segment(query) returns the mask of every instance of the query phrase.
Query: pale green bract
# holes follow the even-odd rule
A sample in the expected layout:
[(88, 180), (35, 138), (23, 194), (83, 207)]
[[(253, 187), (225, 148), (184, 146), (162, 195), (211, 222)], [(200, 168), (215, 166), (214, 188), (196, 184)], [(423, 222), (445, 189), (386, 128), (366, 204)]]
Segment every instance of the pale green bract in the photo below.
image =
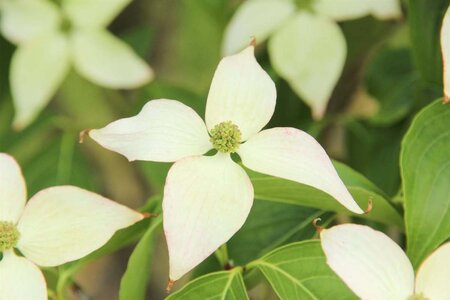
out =
[(396, 0), (319, 0), (311, 2), (310, 11), (295, 8), (295, 1), (289, 0), (248, 0), (241, 5), (233, 17), (225, 32), (222, 52), (227, 55), (234, 53), (243, 49), (251, 37), (255, 37), (258, 44), (269, 38), (269, 45), (268, 49), (271, 61), (278, 74), (289, 83), (292, 88), (312, 110), (312, 114), (315, 119), (320, 119), (323, 115), (334, 88), (342, 72), (346, 58), (347, 47), (343, 33), (335, 22), (349, 20), (371, 15), (382, 20), (401, 17), (400, 1)]
[(10, 73), (10, 79), (11, 91), (16, 112), (13, 126), (19, 129), (29, 125), (51, 99), (66, 76), (72, 64), (79, 73), (91, 81), (99, 85), (110, 88), (134, 88), (149, 82), (153, 77), (153, 71), (131, 48), (108, 32), (105, 28), (120, 12), (131, 1), (127, 0), (66, 0), (62, 2), (60, 7), (48, 0), (6, 0), (0, 3), (1, 18), (0, 23), (0, 28), (3, 35), (18, 47), (12, 58)]
[(313, 117), (318, 120), (324, 115), (327, 104), (335, 85), (339, 78), (343, 69), (347, 52), (345, 37), (337, 24), (328, 18), (307, 13), (302, 11), (294, 17), (271, 38), (268, 45), (272, 64), (276, 71), (287, 80), (292, 88), (311, 108)]

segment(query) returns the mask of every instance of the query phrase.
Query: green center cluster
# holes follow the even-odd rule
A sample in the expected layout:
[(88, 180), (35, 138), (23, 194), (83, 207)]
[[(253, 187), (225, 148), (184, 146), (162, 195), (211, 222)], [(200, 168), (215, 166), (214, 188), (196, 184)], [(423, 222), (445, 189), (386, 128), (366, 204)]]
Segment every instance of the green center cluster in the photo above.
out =
[(216, 150), (223, 153), (233, 153), (238, 149), (241, 142), (241, 133), (238, 126), (234, 124), (230, 121), (226, 121), (218, 124), (210, 131), (211, 136), (210, 140)]
[(12, 222), (0, 221), (0, 252), (10, 249), (16, 246), (17, 243), (19, 239), (20, 235), (16, 227)]
[(429, 298), (425, 297), (421, 292), (420, 294), (416, 294), (409, 297), (408, 300), (429, 300)]
[(62, 32), (67, 33), (69, 33), (72, 29), (72, 25), (70, 21), (71, 20), (69, 20), (65, 18), (61, 21), (60, 27)]

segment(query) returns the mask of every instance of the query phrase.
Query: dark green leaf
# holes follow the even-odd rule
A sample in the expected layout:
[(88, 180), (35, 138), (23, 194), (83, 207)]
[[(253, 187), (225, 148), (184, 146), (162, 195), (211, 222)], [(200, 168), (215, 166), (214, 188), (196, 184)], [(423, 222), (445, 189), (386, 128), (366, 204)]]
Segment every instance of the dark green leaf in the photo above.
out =
[(418, 69), (425, 80), (438, 84), (442, 84), (442, 59), (440, 51), (440, 29), (443, 16), (450, 3), (450, 0), (408, 0), (408, 17), (413, 54)]
[(249, 216), (244, 225), (233, 237), (227, 244), (230, 259), (237, 265), (242, 265), (248, 263), (256, 257), (260, 257), (275, 248), (287, 243), (305, 239), (311, 239), (315, 234), (315, 230), (311, 223), (316, 218), (324, 214), (320, 210), (294, 205), (265, 201), (255, 200)]
[(437, 100), (419, 113), (414, 120), (403, 141), (400, 163), (403, 181), (403, 189), (405, 201), (405, 217), (407, 238), (407, 252), (415, 267), (419, 265), (427, 255), (450, 236), (450, 195), (449, 191), (450, 165), (449, 155), (450, 151), (450, 105), (443, 105), (441, 100)]
[(153, 255), (155, 236), (161, 227), (162, 223), (162, 217), (160, 216), (152, 221), (151, 224), (131, 255), (128, 264), (127, 269), (121, 281), (120, 288), (120, 299), (126, 300), (129, 299), (140, 300), (140, 299), (144, 300), (146, 295), (146, 291), (149, 278)]
[(414, 106), (414, 97), (416, 90), (420, 84), (419, 79), (412, 65), (411, 56), (408, 49), (383, 49), (375, 58), (368, 67), (366, 78), (366, 84), (368, 92), (376, 98), (380, 104), (380, 108), (376, 115), (373, 116), (370, 121), (375, 124), (384, 125), (388, 125), (398, 121), (406, 116)]
[(347, 133), (346, 137), (347, 147), (347, 160), (349, 165), (356, 170), (360, 172), (379, 187), (390, 196), (396, 195), (400, 187), (400, 172), (398, 163), (400, 152), (400, 141), (403, 135), (406, 130), (405, 125), (406, 121), (400, 123), (390, 127), (379, 127), (367, 122), (352, 120), (346, 123)]

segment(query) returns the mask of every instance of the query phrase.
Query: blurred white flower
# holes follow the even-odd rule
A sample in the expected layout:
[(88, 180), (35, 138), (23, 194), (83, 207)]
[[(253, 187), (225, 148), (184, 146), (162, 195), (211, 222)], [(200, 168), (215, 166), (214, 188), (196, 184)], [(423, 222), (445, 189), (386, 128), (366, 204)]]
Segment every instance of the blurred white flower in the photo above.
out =
[(401, 15), (400, 0), (322, 0), (310, 1), (311, 5), (308, 9), (298, 9), (294, 0), (247, 0), (240, 6), (228, 25), (224, 36), (223, 53), (227, 55), (237, 52), (245, 47), (250, 37), (255, 37), (258, 42), (262, 42), (269, 38), (268, 45), (268, 50), (272, 64), (277, 73), (287, 81), (291, 87), (311, 108), (313, 117), (317, 119), (322, 118), (333, 90), (342, 72), (346, 58), (347, 47), (344, 35), (336, 22), (349, 20), (371, 15), (379, 19), (399, 18)]
[[(143, 215), (94, 193), (72, 186), (62, 186), (47, 188), (37, 193), (26, 204), (26, 185), (19, 166), (12, 157), (0, 152), (0, 250), (3, 254), (0, 264), (1, 299), (26, 299), (47, 300), (47, 294), (46, 282), (43, 275), (37, 266), (48, 267), (57, 266), (83, 257), (104, 245), (117, 230), (131, 225), (142, 219)], [(24, 257), (15, 255), (14, 247), (21, 251)]]
[[(327, 154), (315, 139), (303, 131), (293, 128), (277, 128), (262, 130), (272, 117), (276, 102), (276, 90), (273, 81), (257, 62), (254, 56), (254, 47), (250, 46), (238, 54), (223, 58), (215, 73), (207, 99), (205, 123), (192, 109), (177, 101), (162, 99), (148, 102), (137, 116), (116, 121), (101, 129), (89, 131), (90, 136), (104, 147), (124, 155), (131, 161), (138, 160), (165, 162), (175, 162), (168, 174), (165, 185), (163, 203), (164, 228), (169, 250), (170, 262), (170, 281), (177, 280), (205, 259), (221, 245), (228, 241), (245, 222), (253, 202), (254, 194), (251, 182), (243, 168), (231, 160), (230, 153), (237, 152), (245, 166), (252, 170), (306, 184), (326, 192), (354, 213), (363, 213), (338, 176)], [(218, 153), (211, 156), (201, 156), (213, 148)]]
[(0, 4), (0, 11), (2, 15), (0, 22), (0, 29), (4, 36), (12, 42), (19, 45), (11, 61), (10, 77), (11, 91), (16, 112), (14, 123), (15, 128), (22, 128), (28, 125), (46, 105), (51, 99), (66, 76), (72, 64), (79, 73), (93, 82), (102, 86), (112, 88), (135, 88), (151, 80), (153, 76), (153, 72), (150, 68), (130, 47), (107, 31), (106, 27), (131, 0), (63, 0), (60, 7), (50, 0), (2, 0)]
[(450, 283), (450, 241), (443, 245), (430, 255), (420, 266), (415, 277), (413, 268), (407, 256), (397, 244), (382, 232), (374, 230), (367, 226), (351, 224), (344, 224), (321, 230), (320, 235), (322, 247), (325, 253), (328, 264), (356, 295), (362, 299), (367, 300), (448, 300), (450, 295), (449, 291)]
[(450, 44), (450, 6), (445, 15), (442, 23), (441, 34), (441, 46), (443, 61), (443, 73), (444, 95), (444, 103), (450, 102)]

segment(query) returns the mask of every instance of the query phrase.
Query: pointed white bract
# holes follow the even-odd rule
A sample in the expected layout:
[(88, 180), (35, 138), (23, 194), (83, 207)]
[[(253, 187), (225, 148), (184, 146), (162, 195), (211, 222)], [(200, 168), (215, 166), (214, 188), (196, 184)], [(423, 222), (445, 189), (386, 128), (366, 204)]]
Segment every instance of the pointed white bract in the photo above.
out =
[(311, 108), (313, 117), (319, 119), (323, 116), (328, 102), (341, 74), (346, 58), (346, 45), (344, 36), (336, 21), (346, 21), (370, 15), (382, 20), (401, 17), (400, 0), (315, 0), (310, 2), (311, 6), (308, 10), (296, 8), (296, 1), (288, 0), (249, 0), (243, 2), (229, 23), (225, 31), (222, 49), (223, 54), (229, 55), (241, 50), (251, 37), (255, 37), (258, 44), (268, 39), (269, 53), (272, 64), (279, 75), (288, 82), (296, 94)]
[[(254, 47), (250, 46), (239, 53), (225, 58), (221, 61), (215, 73), (207, 100), (205, 124), (193, 110), (178, 102), (171, 100), (155, 100), (148, 102), (137, 116), (116, 121), (101, 129), (90, 131), (89, 135), (104, 147), (125, 155), (129, 160), (175, 161), (167, 176), (163, 199), (164, 229), (169, 249), (170, 265), (170, 280), (177, 280), (214, 252), (220, 245), (228, 241), (245, 222), (253, 201), (253, 187), (244, 170), (230, 159), (230, 153), (237, 151), (245, 165), (257, 171), (307, 184), (324, 191), (354, 212), (363, 213), (339, 179), (324, 149), (310, 136), (296, 129), (280, 128), (258, 132), (268, 123), (274, 111), (276, 99), (275, 84), (257, 62), (254, 56)], [(199, 156), (213, 147), (218, 151), (214, 156)]]
[(351, 224), (345, 224), (323, 230), (320, 234), (322, 246), (326, 256), (328, 264), (357, 295), (363, 299), (372, 300), (387, 299), (406, 299), (413, 294), (414, 288), (414, 272), (411, 264), (404, 252), (399, 246), (383, 233), (374, 230), (367, 226)]
[(441, 47), (443, 62), (443, 73), (444, 95), (444, 102), (446, 103), (450, 101), (450, 7), (449, 7), (444, 17), (442, 22), (441, 35)]
[(149, 101), (142, 109), (140, 113), (133, 117), (118, 120), (101, 129), (90, 131), (89, 135), (96, 141), (104, 147), (108, 149), (119, 153), (127, 157), (129, 161), (140, 160), (145, 160), (163, 162), (172, 162), (188, 156), (203, 154), (212, 148), (209, 138), (208, 132), (203, 121), (193, 109), (177, 101), (162, 99)]
[(120, 205), (94, 193), (72, 186), (60, 186), (46, 189), (39, 192), (29, 200), (17, 226), (21, 236), (17, 247), (26, 257), (38, 265), (47, 267), (60, 265), (83, 257), (104, 245), (113, 235), (118, 230), (142, 220), (142, 215), (124, 206)]
[(209, 91), (206, 108), (205, 119), (207, 127), (211, 131), (215, 125), (225, 121), (231, 121), (239, 127), (244, 141), (261, 130), (270, 120), (274, 112), (276, 101), (276, 89), (274, 83), (266, 72), (261, 67), (257, 62), (254, 55), (254, 47), (248, 47), (240, 53), (222, 59), (217, 68)]
[(16, 111), (13, 127), (21, 129), (30, 123), (47, 104), (58, 88), (69, 70), (70, 64), (70, 51), (67, 39), (64, 35), (56, 32), (33, 40), (23, 45), (17, 49), (12, 58), (10, 75), (11, 89)]
[(388, 19), (392, 19), (401, 17), (401, 11), (400, 2), (397, 0), (318, 0), (313, 2), (313, 7), (315, 11), (337, 21), (341, 21), (350, 20), (363, 17), (367, 15), (372, 15), (377, 18), (383, 20)]
[(164, 214), (164, 228), (169, 250), (170, 264), (170, 280), (177, 280), (209, 256), (220, 246), (229, 240), (243, 225), (250, 211), (253, 201), (253, 187), (246, 173), (240, 166), (233, 162), (228, 154), (218, 154), (212, 157), (200, 156), (186, 158), (175, 163), (168, 174), (164, 190), (163, 210)]
[(112, 35), (108, 31), (101, 29), (93, 30), (79, 30), (72, 35), (73, 49), (73, 57), (76, 70), (82, 75), (92, 81), (102, 86), (113, 88), (125, 88), (129, 89), (138, 87), (149, 81), (153, 76), (153, 72), (149, 69), (144, 61), (135, 54), (131, 47), (121, 41)]
[(414, 280), (414, 271), (411, 263), (401, 248), (392, 240), (382, 232), (374, 230), (367, 226), (351, 224), (344, 224), (321, 230), (320, 235), (322, 247), (326, 256), (327, 263), (357, 296), (365, 300), (375, 300), (384, 299), (388, 300), (407, 299), (414, 295), (423, 295), (426, 299), (441, 300), (448, 299), (448, 287), (450, 283), (450, 243), (443, 245), (422, 263), (419, 269), (416, 280)]
[[(126, 207), (88, 191), (72, 186), (64, 186), (49, 188), (37, 193), (25, 206), (26, 194), (26, 188), (19, 166), (12, 157), (0, 152), (0, 222), (0, 226), (4, 226), (6, 221), (18, 231), (18, 241), (12, 241), (10, 246), (6, 246), (0, 265), (1, 299), (47, 299), (47, 292), (44, 277), (36, 265), (46, 267), (60, 265), (83, 257), (104, 245), (118, 229), (127, 227), (141, 220), (143, 215)], [(18, 248), (25, 257), (19, 257), (15, 255), (13, 248)]]
[(222, 53), (226, 55), (231, 55), (240, 51), (247, 47), (249, 41), (253, 36), (259, 43), (264, 41), (290, 17), (296, 10), (295, 4), (290, 0), (247, 0), (240, 6), (227, 27), (224, 36)]
[(312, 2), (315, 11), (336, 21), (341, 21), (350, 20), (363, 17), (371, 13), (373, 0), (317, 0)]
[(371, 12), (374, 17), (381, 20), (398, 19), (402, 17), (401, 2), (397, 0), (372, 0), (372, 10)]
[(435, 300), (442, 300), (449, 299), (450, 279), (450, 242), (447, 242), (432, 253), (424, 260), (417, 271), (416, 280), (416, 285), (415, 287), (416, 293), (421, 293), (430, 299)]
[(27, 195), (25, 183), (20, 167), (12, 157), (0, 152), (0, 221), (6, 221), (16, 223), (22, 213), (26, 200)]
[(238, 151), (244, 165), (250, 169), (262, 173), (294, 181), (314, 187), (329, 194), (351, 211), (359, 214), (363, 213), (362, 209), (357, 205), (341, 180), (333, 166), (330, 159), (320, 144), (312, 137), (306, 133), (298, 129), (292, 128), (275, 128), (264, 130), (254, 136), (241, 146)]
[(47, 300), (47, 292), (45, 279), (42, 273), (37, 266), (25, 258), (16, 256), (13, 251), (4, 251), (2, 260), (0, 262), (0, 275), (1, 289), (0, 293), (1, 299), (30, 300)]
[(62, 0), (63, 4), (62, 7), (64, 12), (73, 23), (78, 27), (84, 28), (103, 27), (108, 26), (111, 22), (132, 0)]
[(105, 28), (118, 13), (128, 4), (130, 0), (63, 0), (60, 8), (49, 0), (2, 0), (0, 4), (1, 15), (0, 28), (4, 36), (14, 43), (18, 44), (18, 48), (14, 54), (10, 71), (12, 97), (16, 112), (14, 126), (19, 129), (28, 125), (49, 102), (66, 76), (69, 67), (72, 62), (77, 71), (82, 75), (95, 83), (108, 88), (122, 88), (126, 89), (135, 88), (149, 82), (153, 77), (153, 72), (143, 60), (134, 53), (130, 46), (110, 34)]
[(55, 3), (45, 0), (4, 0), (0, 2), (0, 9), (2, 13), (2, 17), (0, 19), (0, 27), (4, 36), (12, 42), (17, 44), (26, 42), (47, 34), (56, 30), (61, 21), (61, 17)]
[(292, 88), (311, 108), (313, 117), (320, 120), (324, 114), (328, 101), (341, 74), (344, 66), (347, 50), (345, 38), (338, 25), (327, 18), (304, 12), (296, 15), (293, 19), (277, 32), (269, 42), (269, 51), (272, 64), (278, 73), (287, 80)]

